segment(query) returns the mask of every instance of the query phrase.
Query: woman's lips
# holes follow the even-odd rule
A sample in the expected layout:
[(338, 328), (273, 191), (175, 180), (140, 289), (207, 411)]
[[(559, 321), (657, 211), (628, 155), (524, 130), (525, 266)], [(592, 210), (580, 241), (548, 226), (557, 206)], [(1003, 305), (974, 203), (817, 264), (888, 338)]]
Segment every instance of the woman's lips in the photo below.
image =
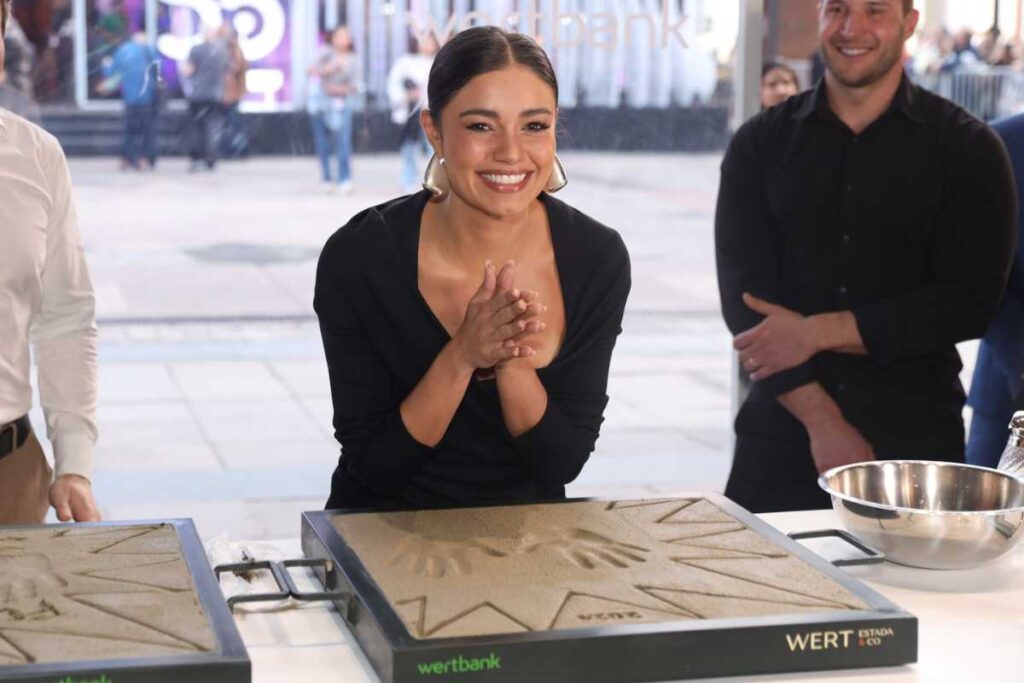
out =
[(503, 193), (513, 193), (521, 191), (526, 188), (533, 174), (532, 170), (515, 173), (479, 172), (478, 175), (486, 186), (493, 191)]

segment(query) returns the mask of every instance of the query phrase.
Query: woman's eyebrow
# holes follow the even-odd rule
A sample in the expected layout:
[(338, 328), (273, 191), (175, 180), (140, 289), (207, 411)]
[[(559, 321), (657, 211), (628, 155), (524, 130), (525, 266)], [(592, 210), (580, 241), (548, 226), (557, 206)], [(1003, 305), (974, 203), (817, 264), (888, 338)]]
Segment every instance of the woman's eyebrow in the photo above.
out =
[(495, 119), (500, 118), (497, 112), (492, 110), (478, 109), (470, 109), (459, 113), (460, 117), (476, 115)]
[[(481, 116), (494, 119), (501, 118), (496, 111), (483, 109), (470, 109), (460, 113), (458, 117), (471, 116)], [(528, 117), (543, 114), (552, 115), (551, 109), (543, 108), (533, 108), (522, 111), (519, 116), (521, 117)]]

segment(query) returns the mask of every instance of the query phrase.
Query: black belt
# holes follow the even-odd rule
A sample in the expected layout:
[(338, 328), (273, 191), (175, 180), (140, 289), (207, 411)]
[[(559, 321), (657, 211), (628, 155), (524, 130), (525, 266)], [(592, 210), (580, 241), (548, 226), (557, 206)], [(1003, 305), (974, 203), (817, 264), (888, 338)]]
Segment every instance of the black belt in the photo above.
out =
[(22, 446), (25, 442), (31, 432), (31, 423), (27, 414), (10, 423), (0, 427), (0, 459), (5, 457)]

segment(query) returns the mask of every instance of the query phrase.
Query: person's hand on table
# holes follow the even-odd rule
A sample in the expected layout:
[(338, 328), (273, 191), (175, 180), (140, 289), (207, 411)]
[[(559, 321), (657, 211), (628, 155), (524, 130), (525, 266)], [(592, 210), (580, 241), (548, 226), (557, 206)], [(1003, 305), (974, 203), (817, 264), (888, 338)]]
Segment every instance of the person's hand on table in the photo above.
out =
[(58, 520), (62, 522), (74, 521), (79, 522), (97, 522), (102, 520), (93, 495), (90, 480), (79, 475), (68, 474), (60, 476), (51, 484), (49, 491), (49, 502), (56, 512)]
[(743, 293), (743, 302), (752, 310), (766, 317), (759, 324), (735, 337), (733, 345), (738, 352), (741, 366), (750, 376), (752, 381), (759, 381), (802, 364), (814, 356), (818, 349), (811, 319), (781, 306), (764, 301), (748, 293)]

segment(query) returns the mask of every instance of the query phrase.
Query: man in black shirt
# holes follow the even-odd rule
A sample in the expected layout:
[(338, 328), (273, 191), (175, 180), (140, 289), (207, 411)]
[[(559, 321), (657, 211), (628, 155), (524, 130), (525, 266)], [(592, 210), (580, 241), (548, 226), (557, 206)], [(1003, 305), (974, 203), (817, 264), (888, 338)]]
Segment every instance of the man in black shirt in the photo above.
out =
[(953, 344), (982, 335), (1000, 300), (1014, 248), (1015, 194), (1008, 158), (1000, 140), (987, 126), (958, 107), (909, 83), (901, 64), (904, 41), (914, 32), (919, 17), (910, 0), (824, 0), (819, 6), (819, 31), (827, 72), (816, 88), (757, 116), (737, 132), (724, 159), (716, 222), (716, 248), (722, 309), (742, 365), (755, 383), (737, 418), (735, 457), (726, 495), (757, 512), (828, 507), (828, 498), (816, 486), (817, 473), (847, 463), (894, 458), (964, 461), (963, 390), (958, 377), (961, 363)]

